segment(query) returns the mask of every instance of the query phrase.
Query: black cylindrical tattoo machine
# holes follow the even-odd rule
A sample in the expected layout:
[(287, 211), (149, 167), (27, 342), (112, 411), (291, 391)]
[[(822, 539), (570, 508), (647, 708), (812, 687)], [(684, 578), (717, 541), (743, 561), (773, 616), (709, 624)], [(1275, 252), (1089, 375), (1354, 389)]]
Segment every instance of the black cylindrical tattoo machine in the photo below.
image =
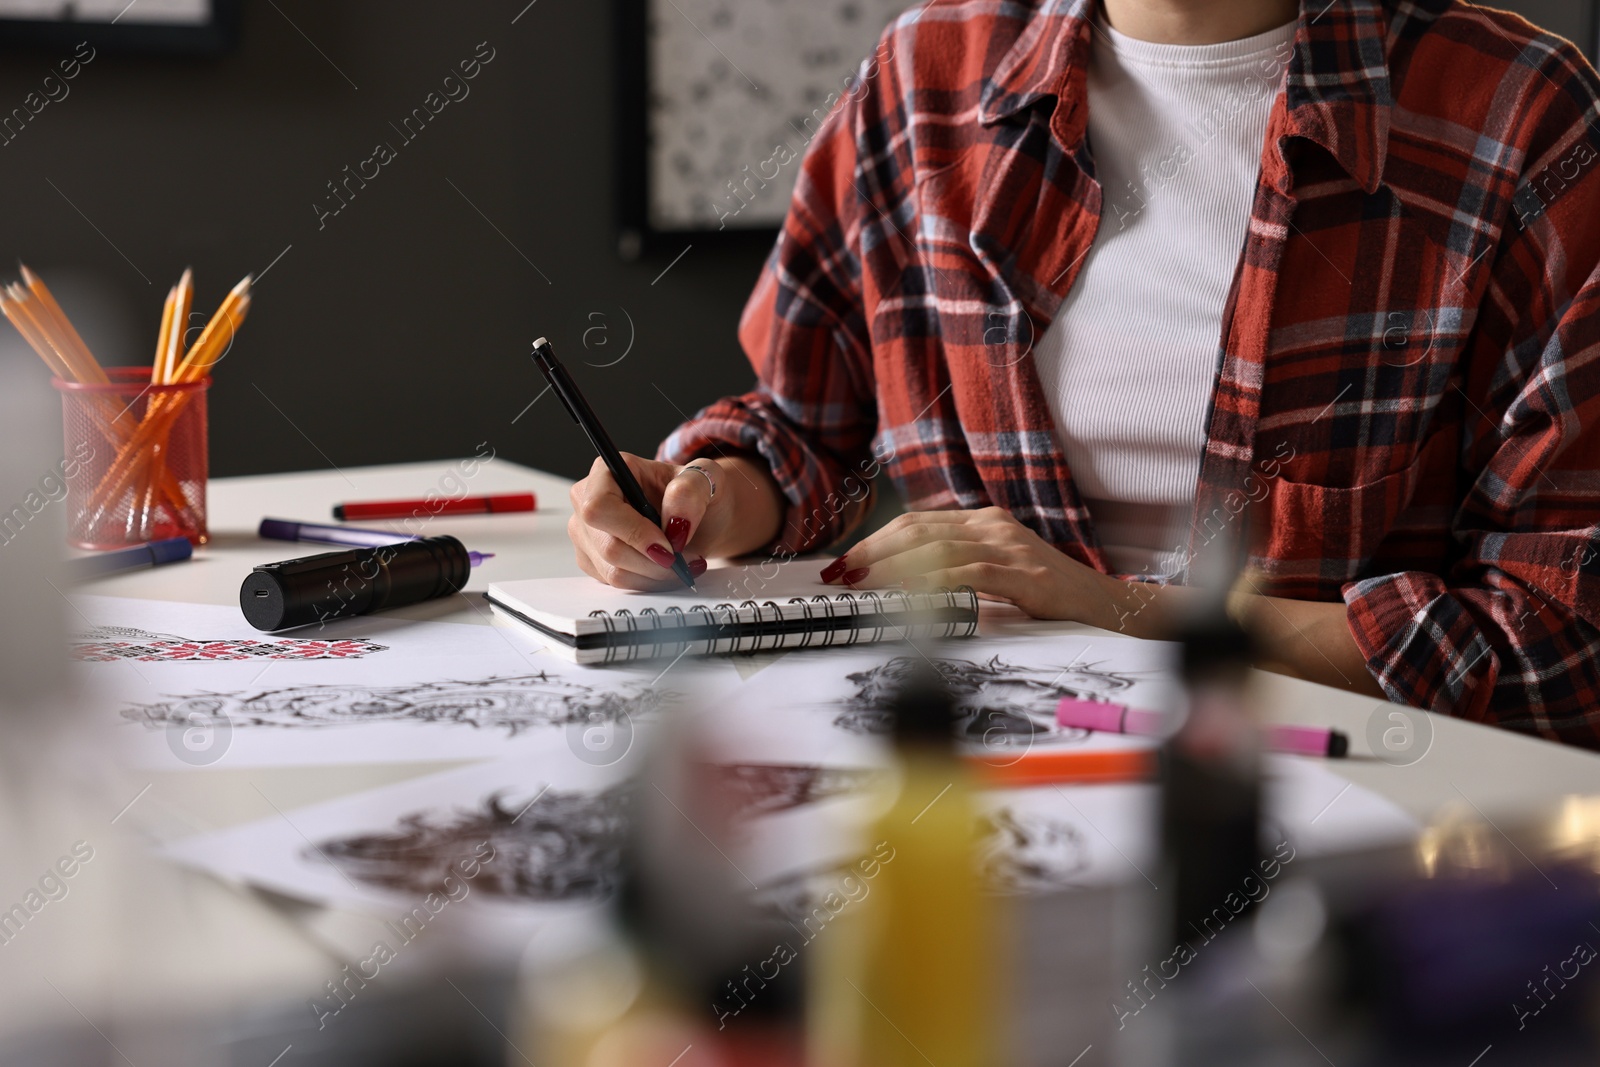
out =
[(384, 546), (332, 552), (258, 566), (245, 578), (240, 590), (240, 606), (247, 621), (260, 631), (275, 631), (403, 606), (456, 593), (466, 586), (470, 572), (470, 556), (455, 537), (438, 536)]

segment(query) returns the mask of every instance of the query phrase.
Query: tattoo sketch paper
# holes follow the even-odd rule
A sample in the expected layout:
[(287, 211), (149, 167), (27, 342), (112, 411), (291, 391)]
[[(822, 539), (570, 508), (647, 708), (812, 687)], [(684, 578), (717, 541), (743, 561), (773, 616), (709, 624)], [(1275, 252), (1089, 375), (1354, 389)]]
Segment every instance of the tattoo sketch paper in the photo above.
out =
[[(202, 674), (206, 667), (237, 663), (242, 676), (250, 677), (269, 664), (360, 660), (373, 664), (418, 658), (437, 659), (480, 653), (491, 647), (473, 632), (481, 628), (470, 624), (422, 622), (377, 614), (329, 621), (325, 626), (312, 626), (265, 634), (248, 625), (236, 607), (89, 595), (71, 596), (72, 658), (86, 664), (182, 665)], [(535, 637), (513, 633), (495, 643), (503, 650), (525, 653), (543, 648)]]
[[(1144, 879), (1159, 879), (1158, 813), (1159, 793), (1153, 784), (1043, 787), (992, 792), (986, 798), (989, 826), (983, 863), (992, 886), (1003, 892), (1020, 893)], [(1316, 759), (1270, 754), (1265, 763), (1265, 811), (1263, 837), (1269, 853), (1276, 843), (1287, 841), (1298, 855), (1312, 856), (1411, 841), (1421, 828), (1415, 819), (1381, 796), (1340, 777)]]
[[(625, 781), (637, 759), (598, 769), (550, 747), (537, 759), (480, 764), (269, 817), (167, 846), (168, 857), (227, 879), (262, 886), (294, 897), (383, 913), (446, 890), (468, 870), (474, 907), (499, 916), (539, 917), (604, 901), (615, 888), (634, 795)], [(1159, 877), (1156, 837), (1157, 792), (1152, 784), (1047, 787), (992, 792), (982, 797), (982, 865), (993, 892), (1026, 894)], [(845, 866), (874, 849), (866, 834), (872, 808), (858, 793), (876, 771), (742, 763), (717, 769), (734, 788), (749, 832), (731, 860), (750, 883), (754, 897), (790, 917), (806, 914)], [(1268, 760), (1266, 840), (1292, 844), (1296, 855), (1316, 855), (1356, 847), (1412, 840), (1418, 828), (1414, 820), (1381, 798), (1307, 760), (1279, 755)]]
[[(592, 905), (606, 899), (616, 886), (634, 793), (627, 780), (641, 765), (636, 754), (608, 767), (589, 766), (561, 747), (545, 744), (535, 757), (478, 764), (267, 817), (248, 824), (170, 844), (162, 850), (170, 858), (229, 880), (261, 886), (302, 899), (384, 911), (439, 891), (446, 877), (478, 865), (469, 893), (479, 906), (498, 913)], [(740, 801), (740, 820), (783, 829), (798, 811), (827, 808), (840, 812), (854, 804), (848, 793), (862, 784), (859, 772), (790, 765), (715, 767)], [(754, 851), (739, 858), (740, 869), (761, 884), (781, 882), (771, 861)], [(763, 851), (792, 867), (798, 851), (791, 844)], [(822, 862), (829, 863), (836, 847), (820, 841)]]
[(313, 660), (361, 658), (390, 650), (387, 646), (363, 639), (324, 640), (320, 639), (280, 638), (274, 640), (189, 638), (178, 635), (154, 633), (134, 627), (96, 626), (74, 635), (69, 648), (70, 658), (82, 662), (114, 662), (120, 660), (143, 662), (195, 662), (255, 659), (264, 660)]
[(476, 908), (494, 910), (590, 904), (613, 885), (625, 809), (623, 784), (639, 762), (634, 755), (605, 768), (577, 760), (559, 739), (546, 736), (521, 758), (474, 765), (272, 815), (258, 821), (177, 842), (162, 849), (166, 856), (229, 880), (256, 885), (307, 900), (384, 912), (403, 910), (433, 892), (445, 893), (444, 878), (454, 869), (457, 881), (477, 863), (468, 898)]
[[(272, 701), (238, 699), (227, 714), (242, 761), (339, 762), (382, 748), (386, 758), (438, 758), (451, 751), (513, 756), (293, 811), (168, 847), (169, 855), (215, 873), (307, 899), (381, 909), (411, 901), (464, 864), (478, 863), (470, 895), (481, 906), (520, 915), (592, 905), (612, 890), (631, 796), (621, 786), (645, 747), (595, 764), (573, 742), (571, 729), (648, 725), (669, 692), (689, 689), (696, 675), (683, 663), (659, 677), (639, 670), (581, 668), (536, 653), (513, 674), (441, 674), (439, 664), (487, 663), (504, 636), (486, 627), (455, 627), (480, 631), (476, 656), (407, 660), (374, 676), (380, 652), (348, 661), (290, 662), (270, 670), (295, 674), (289, 685), (274, 682)], [(802, 907), (827, 879), (874, 844), (863, 839), (873, 803), (862, 791), (889, 766), (880, 701), (922, 654), (936, 662), (960, 695), (967, 743), (988, 757), (1009, 760), (1034, 747), (1148, 747), (1150, 740), (1056, 728), (1053, 709), (1063, 695), (1094, 696), (1151, 708), (1172, 706), (1171, 646), (1122, 638), (964, 640), (940, 647), (792, 653), (757, 671), (737, 689), (701, 691), (714, 709), (710, 736), (721, 777), (760, 830), (740, 853), (739, 867), (761, 898), (783, 911)], [(997, 892), (1028, 893), (1156, 876), (1155, 785), (1131, 783), (995, 791), (985, 796), (984, 866)], [(1391, 804), (1307, 758), (1269, 759), (1268, 833), (1308, 854), (1413, 839), (1417, 824)], [(182, 672), (260, 668), (258, 663), (197, 665), (181, 662), (140, 664), (140, 670)], [(737, 679), (725, 660), (708, 660), (703, 667)], [(85, 669), (130, 670), (131, 664), (91, 664)], [(350, 634), (382, 644), (396, 638)], [(327, 724), (365, 716), (358, 726)]]
[(883, 762), (889, 721), (882, 709), (907, 673), (932, 661), (950, 682), (962, 715), (960, 727), (969, 750), (1005, 763), (1034, 748), (1070, 747), (1112, 749), (1150, 747), (1150, 740), (1056, 726), (1055, 707), (1064, 696), (1111, 700), (1153, 710), (1172, 706), (1178, 694), (1171, 667), (1176, 645), (1126, 638), (975, 639), (851, 652), (837, 649), (790, 653), (750, 677), (720, 709), (728, 721), (724, 729), (742, 745), (771, 747), (762, 737), (777, 733), (798, 759), (826, 763)]
[[(1172, 708), (1180, 695), (1171, 669), (1177, 646), (1128, 638), (1065, 637), (973, 640), (921, 646), (921, 651), (853, 655), (845, 652), (792, 653), (753, 675), (716, 713), (718, 747), (723, 759), (793, 760), (843, 766), (888, 767), (887, 718), (878, 710), (903, 673), (920, 666), (923, 654), (949, 679), (958, 696), (969, 753), (1004, 763), (1037, 748), (1111, 749), (1151, 747), (1152, 740), (1058, 727), (1054, 709), (1063, 696), (1104, 699), (1150, 709)], [(984, 861), (991, 885), (1001, 892), (1029, 892), (1140, 877), (1137, 867), (1154, 876), (1156, 788), (1148, 783), (1046, 787), (988, 793)], [(1267, 801), (1272, 833), (1311, 854), (1412, 839), (1417, 823), (1380, 796), (1346, 781), (1317, 760), (1274, 755), (1268, 759)]]
[(156, 769), (495, 758), (509, 755), (539, 732), (586, 738), (595, 729), (625, 742), (681, 698), (738, 682), (736, 672), (722, 663), (683, 665), (654, 685), (661, 668), (593, 670), (571, 667), (522, 634), (487, 625), (398, 621), (374, 627), (375, 619), (342, 620), (319, 636), (294, 638), (292, 646), (261, 639), (229, 608), (84, 597), (77, 600), (82, 626), (74, 642), (92, 708), (115, 731), (129, 761)]

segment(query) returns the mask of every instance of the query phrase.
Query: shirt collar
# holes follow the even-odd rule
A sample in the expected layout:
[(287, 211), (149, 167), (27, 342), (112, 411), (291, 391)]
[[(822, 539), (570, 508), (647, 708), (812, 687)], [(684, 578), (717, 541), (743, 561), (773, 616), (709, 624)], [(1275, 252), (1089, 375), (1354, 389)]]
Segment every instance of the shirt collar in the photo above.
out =
[[(1386, 156), (1392, 104), (1386, 42), (1388, 19), (1381, 0), (1307, 0), (1302, 5), (1295, 36), (1295, 51), (1285, 81), (1285, 127), (1280, 138), (1297, 135), (1320, 145), (1370, 194), (1380, 182)], [(1043, 0), (980, 94), (979, 119), (985, 125), (993, 125), (1048, 97), (1072, 102), (1052, 117), (1051, 129), (1070, 150), (1082, 140), (1087, 122), (1085, 99), (1086, 67), (1099, 0)]]

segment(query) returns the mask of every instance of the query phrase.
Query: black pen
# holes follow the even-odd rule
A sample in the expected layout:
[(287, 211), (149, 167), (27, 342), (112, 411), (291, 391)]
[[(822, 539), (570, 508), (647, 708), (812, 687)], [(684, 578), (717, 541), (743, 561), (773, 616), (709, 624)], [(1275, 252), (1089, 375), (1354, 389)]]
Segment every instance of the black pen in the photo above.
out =
[[(584, 431), (615, 479), (628, 503), (649, 522), (659, 528), (662, 524), (661, 516), (647, 498), (617, 449), (571, 377), (557, 360), (549, 341), (542, 337), (534, 341), (532, 357), (569, 414)], [(689, 588), (694, 589), (693, 577), (681, 553), (675, 551), (671, 570)]]

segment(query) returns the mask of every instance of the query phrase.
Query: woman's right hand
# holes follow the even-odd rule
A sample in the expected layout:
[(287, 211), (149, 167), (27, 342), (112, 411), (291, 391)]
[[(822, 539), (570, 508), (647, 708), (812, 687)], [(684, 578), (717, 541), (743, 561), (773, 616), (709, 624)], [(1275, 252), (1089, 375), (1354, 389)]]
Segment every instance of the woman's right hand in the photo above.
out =
[(774, 539), (784, 500), (767, 467), (744, 457), (716, 460), (701, 458), (691, 462), (706, 473), (685, 472), (686, 465), (660, 462), (623, 452), (623, 458), (646, 495), (662, 516), (663, 528), (654, 526), (629, 505), (608, 468), (597, 458), (588, 475), (569, 490), (574, 512), (567, 525), (580, 568), (592, 577), (615, 587), (644, 591), (666, 590), (682, 586), (671, 570), (673, 552), (682, 552), (695, 578), (705, 572), (707, 557), (731, 556), (751, 551)]

